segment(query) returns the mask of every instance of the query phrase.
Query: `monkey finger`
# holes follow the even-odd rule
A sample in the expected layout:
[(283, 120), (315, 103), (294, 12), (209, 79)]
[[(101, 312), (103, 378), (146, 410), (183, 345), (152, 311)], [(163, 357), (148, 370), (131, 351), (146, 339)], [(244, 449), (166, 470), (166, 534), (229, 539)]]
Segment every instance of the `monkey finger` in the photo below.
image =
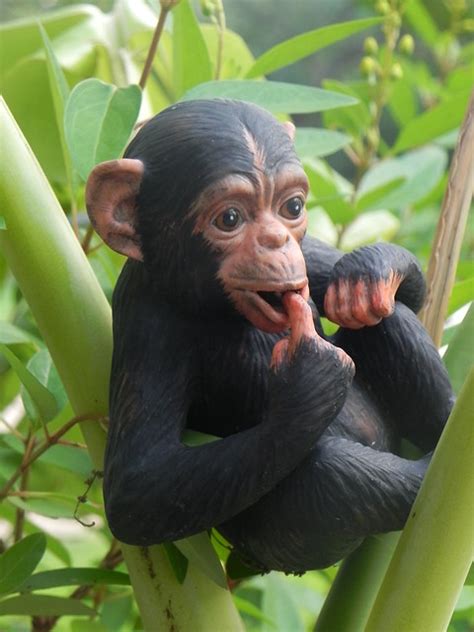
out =
[(335, 314), (337, 323), (346, 328), (355, 329), (359, 329), (365, 326), (364, 318), (360, 319), (354, 314), (354, 305), (357, 305), (358, 301), (363, 300), (364, 293), (359, 289), (359, 296), (355, 295), (355, 286), (352, 282), (346, 281), (340, 281), (337, 285)]
[(288, 354), (289, 339), (285, 338), (278, 341), (273, 348), (270, 365), (270, 368), (275, 371), (288, 359)]
[(382, 280), (373, 284), (370, 292), (371, 296), (371, 308), (373, 312), (382, 318), (384, 318), (392, 314), (394, 309), (395, 295), (395, 290), (390, 282)]
[(317, 335), (314, 324), (311, 308), (301, 295), (295, 292), (286, 292), (283, 296), (282, 301), (289, 318), (291, 331), (289, 351), (292, 353), (302, 337), (315, 338)]
[(352, 300), (352, 317), (365, 326), (373, 326), (377, 324), (381, 321), (381, 316), (372, 309), (371, 292), (371, 286), (368, 286), (366, 282), (361, 279), (354, 284)]

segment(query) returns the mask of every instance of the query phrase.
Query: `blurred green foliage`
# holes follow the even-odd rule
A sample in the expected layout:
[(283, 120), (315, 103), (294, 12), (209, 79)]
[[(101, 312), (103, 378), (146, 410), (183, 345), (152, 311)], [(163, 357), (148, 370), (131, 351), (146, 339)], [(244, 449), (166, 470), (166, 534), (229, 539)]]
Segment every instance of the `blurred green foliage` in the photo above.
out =
[[(297, 129), (297, 147), (312, 185), (308, 205), (310, 233), (346, 251), (380, 239), (393, 240), (413, 251), (426, 266), (447, 180), (447, 171), (474, 77), (473, 13), (464, 0), (399, 0), (320, 3), (316, 12), (312, 1), (303, 1), (295, 11), (287, 0), (224, 2), (227, 24), (236, 30), (223, 29), (217, 15), (202, 15), (200, 4), (182, 0), (169, 16), (143, 93), (137, 87), (156, 22), (160, 2), (151, 0), (105, 0), (88, 5), (66, 0), (3, 0), (0, 30), (1, 92), (31, 146), (82, 243), (105, 295), (110, 298), (124, 258), (104, 247), (91, 230), (84, 209), (84, 181), (89, 170), (100, 160), (119, 157), (136, 124), (181, 98), (229, 94), (259, 103), (283, 118), (293, 115)], [(76, 632), (140, 629), (140, 620), (120, 554), (105, 525), (100, 488), (96, 483), (83, 497), (92, 466), (77, 425), (67, 433), (67, 440), (46, 450), (14, 484), (0, 506), (0, 546), (8, 551), (0, 558), (0, 568), (16, 568), (0, 577), (0, 611), (11, 630), (30, 630), (28, 614), (62, 615), (54, 629)], [(72, 415), (65, 392), (31, 313), (0, 254), (0, 489), (6, 485), (32, 447), (62, 428)], [(311, 630), (337, 569), (333, 568), (296, 578), (273, 574), (235, 582), (236, 603), (250, 632)], [(474, 298), (473, 225), (468, 226), (449, 309), (451, 314)], [(471, 316), (463, 325), (447, 328), (448, 364), (459, 387), (467, 371), (466, 344), (472, 331)], [(467, 632), (474, 623), (474, 590), (466, 585), (449, 628), (454, 632)], [(167, 553), (178, 574), (186, 571), (186, 552), (170, 549)], [(80, 599), (71, 600), (71, 586), (93, 585)], [(212, 539), (223, 560), (229, 553), (217, 535)], [(81, 496), (79, 519), (94, 527), (85, 528), (73, 520)], [(99, 613), (93, 621), (75, 616), (90, 614), (90, 605)], [(353, 19), (379, 18), (359, 25)], [(276, 84), (275, 79), (307, 85)], [(260, 81), (270, 71), (272, 81)], [(50, 518), (67, 518), (65, 524)]]

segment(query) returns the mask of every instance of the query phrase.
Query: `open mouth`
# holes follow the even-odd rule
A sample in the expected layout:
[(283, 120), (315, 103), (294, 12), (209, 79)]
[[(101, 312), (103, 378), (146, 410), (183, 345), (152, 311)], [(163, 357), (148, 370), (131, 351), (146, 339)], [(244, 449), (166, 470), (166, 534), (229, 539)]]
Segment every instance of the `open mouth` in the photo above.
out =
[(309, 297), (309, 290), (307, 280), (302, 281), (278, 284), (278, 289), (271, 289), (271, 286), (264, 289), (260, 289), (253, 284), (248, 287), (240, 287), (230, 292), (237, 310), (258, 328), (268, 332), (278, 332), (283, 331), (288, 328), (289, 324), (288, 315), (283, 303), (283, 298), (286, 293), (293, 292), (300, 294), (307, 301)]
[[(257, 291), (256, 293), (275, 310), (280, 313), (285, 314), (287, 313), (283, 305), (283, 301), (282, 301), (284, 293), (275, 291)], [(290, 290), (301, 295), (303, 288), (294, 290)]]

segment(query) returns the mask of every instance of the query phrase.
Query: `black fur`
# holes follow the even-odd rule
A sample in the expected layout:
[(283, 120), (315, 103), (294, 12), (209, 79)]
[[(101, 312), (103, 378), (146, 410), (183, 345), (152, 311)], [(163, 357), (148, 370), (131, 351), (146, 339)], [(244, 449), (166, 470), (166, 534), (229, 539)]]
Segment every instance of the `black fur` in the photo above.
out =
[[(253, 177), (253, 158), (242, 136), (246, 128), (264, 151), (267, 170), (298, 160), (286, 133), (268, 113), (248, 104), (223, 101), (201, 101), (178, 104), (158, 115), (135, 137), (125, 156), (144, 161), (145, 175), (138, 198), (138, 227), (144, 253), (144, 263), (127, 262), (114, 295), (114, 350), (110, 402), (111, 406), (104, 486), (107, 516), (113, 533), (123, 542), (146, 545), (182, 538), (217, 525), (238, 550), (258, 568), (298, 572), (330, 565), (354, 549), (366, 535), (402, 528), (423, 476), (428, 460), (408, 461), (395, 455), (400, 437), (407, 437), (426, 450), (434, 447), (452, 404), (452, 391), (437, 353), (415, 316), (401, 302), (416, 310), (421, 304), (424, 287), (418, 264), (409, 253), (391, 245), (372, 246), (347, 255), (308, 237), (303, 243), (312, 297), (321, 312), (328, 282), (340, 278), (386, 278), (393, 270), (403, 277), (394, 314), (379, 325), (355, 331), (340, 329), (334, 340), (354, 358), (357, 372), (353, 383), (351, 368), (342, 364), (333, 347), (303, 341), (292, 360), (274, 371), (268, 368), (273, 347), (282, 335), (262, 333), (236, 314), (215, 277), (220, 261), (203, 240), (193, 234), (189, 212), (200, 193), (226, 175), (238, 172)], [(180, 442), (184, 428), (191, 428), (222, 437), (213, 443), (191, 448)]]

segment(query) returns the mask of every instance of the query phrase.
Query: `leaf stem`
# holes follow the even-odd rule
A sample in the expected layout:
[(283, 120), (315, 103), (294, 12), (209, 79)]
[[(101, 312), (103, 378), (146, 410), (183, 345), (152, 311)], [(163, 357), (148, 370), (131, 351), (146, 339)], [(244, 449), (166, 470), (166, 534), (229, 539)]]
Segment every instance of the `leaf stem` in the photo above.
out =
[(420, 319), (438, 347), (441, 343), (444, 321), (454, 280), (474, 187), (474, 155), (472, 150), (474, 143), (474, 92), (473, 90), (450, 167), (449, 177), (429, 263), (427, 275), (428, 292), (425, 304), (420, 314)]
[[(33, 441), (30, 445), (31, 437), (28, 438), (27, 449), (20, 465), (15, 472), (0, 490), (0, 502), (10, 494), (10, 490), (17, 481), (35, 461), (51, 447), (57, 443), (61, 438), (65, 434), (74, 426), (78, 423), (86, 421), (102, 421), (106, 418), (102, 415), (96, 415), (88, 414), (74, 417), (70, 420), (55, 433), (49, 436), (49, 439), (45, 439), (34, 451), (34, 437), (32, 437)], [(28, 449), (28, 445), (31, 447)]]
[(142, 74), (139, 81), (139, 85), (142, 90), (144, 89), (149, 75), (150, 73), (157, 48), (164, 26), (167, 16), (170, 10), (170, 7), (162, 6), (160, 12), (157, 24), (147, 56)]
[(215, 69), (215, 80), (219, 79), (221, 74), (222, 68), (224, 45), (224, 38), (226, 27), (225, 13), (223, 7), (222, 2), (219, 2), (217, 8), (216, 6), (215, 20), (217, 31), (218, 40), (217, 45), (216, 68)]

